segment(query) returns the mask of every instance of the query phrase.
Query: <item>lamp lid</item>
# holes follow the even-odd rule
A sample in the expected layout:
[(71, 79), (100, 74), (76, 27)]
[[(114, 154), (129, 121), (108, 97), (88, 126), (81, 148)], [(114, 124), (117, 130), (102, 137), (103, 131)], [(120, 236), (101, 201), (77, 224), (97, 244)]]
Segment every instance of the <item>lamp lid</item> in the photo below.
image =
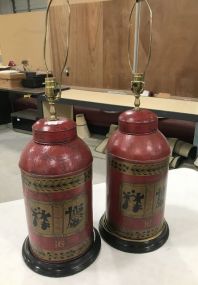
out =
[(157, 131), (158, 127), (158, 119), (156, 114), (148, 110), (144, 109), (132, 109), (134, 110), (129, 110), (122, 113), (119, 117), (119, 130), (123, 133), (137, 135), (149, 134), (154, 132)]
[(77, 137), (76, 123), (72, 120), (65, 118), (59, 118), (58, 120), (54, 120), (52, 121), (45, 119), (41, 119), (34, 124), (32, 128), (33, 132), (33, 139), (36, 143), (45, 144), (62, 144), (71, 141)]

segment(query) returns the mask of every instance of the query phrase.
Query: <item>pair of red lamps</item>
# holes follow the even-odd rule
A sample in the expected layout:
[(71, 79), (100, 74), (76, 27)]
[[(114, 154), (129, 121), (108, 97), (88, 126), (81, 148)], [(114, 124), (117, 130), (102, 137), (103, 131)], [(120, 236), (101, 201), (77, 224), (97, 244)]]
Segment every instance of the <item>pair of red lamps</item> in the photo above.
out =
[[(19, 164), (21, 169), (24, 196), (29, 235), (24, 242), (22, 252), (25, 263), (33, 270), (40, 274), (53, 277), (67, 276), (80, 272), (94, 262), (100, 252), (101, 242), (99, 234), (93, 226), (92, 201), (92, 155), (86, 144), (77, 136), (76, 125), (72, 120), (56, 118), (55, 101), (59, 97), (56, 91), (56, 84), (53, 78), (47, 76), (45, 85), (46, 95), (50, 104), (51, 120), (41, 119), (33, 125), (33, 139), (26, 147), (22, 153)], [(143, 90), (145, 71), (142, 75), (137, 73), (140, 23), (141, 0), (136, 0), (130, 15), (130, 23), (135, 6), (136, 8), (134, 59), (133, 69), (129, 60), (133, 76), (132, 85), (132, 90), (136, 98), (135, 103), (135, 109), (122, 113), (119, 118), (119, 129), (112, 134), (107, 145), (107, 173), (106, 182), (107, 194), (106, 211), (99, 222), (99, 231), (104, 240), (113, 247), (126, 252), (141, 253), (153, 251), (165, 243), (169, 234), (168, 226), (164, 218), (165, 199), (170, 150), (168, 143), (158, 129), (158, 120), (156, 115), (150, 111), (138, 108), (140, 104), (139, 97)], [(150, 13), (150, 29), (152, 25), (152, 12), (147, 0), (145, 0)], [(150, 44), (147, 68), (150, 58), (152, 36), (150, 34)], [(52, 0), (50, 0), (47, 11), (47, 21)], [(47, 26), (46, 28), (44, 51), (46, 47)], [(69, 19), (70, 11), (69, 1), (66, 0), (69, 11)], [(68, 50), (65, 61), (66, 66)]]
[[(33, 126), (33, 138), (23, 151), (19, 163), (21, 170), (24, 196), (29, 234), (23, 245), (22, 253), (25, 263), (34, 271), (40, 274), (53, 277), (58, 277), (71, 275), (81, 271), (94, 262), (100, 252), (101, 242), (98, 231), (93, 227), (92, 202), (92, 155), (86, 144), (77, 136), (76, 125), (74, 121), (67, 119), (55, 119), (53, 113), (53, 120), (40, 119)], [(107, 148), (107, 206), (106, 211), (100, 221), (99, 226), (100, 233), (104, 240), (115, 248), (127, 252), (141, 253), (153, 251), (165, 243), (169, 234), (168, 226), (164, 218), (165, 199), (170, 149), (166, 140), (158, 129), (158, 120), (155, 114), (147, 110), (137, 108), (121, 113), (119, 119), (119, 129), (110, 137)], [(47, 81), (53, 81), (49, 77)]]

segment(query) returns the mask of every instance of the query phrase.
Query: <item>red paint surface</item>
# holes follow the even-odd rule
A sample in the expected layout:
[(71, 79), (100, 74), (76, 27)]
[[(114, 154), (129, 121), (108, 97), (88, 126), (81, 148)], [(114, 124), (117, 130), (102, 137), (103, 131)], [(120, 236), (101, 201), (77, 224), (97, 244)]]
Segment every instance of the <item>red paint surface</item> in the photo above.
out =
[[(43, 119), (34, 124), (33, 129), (33, 138), (30, 143), (26, 146), (21, 155), (19, 165), (22, 171), (34, 176), (38, 176), (40, 178), (53, 178), (70, 177), (81, 173), (89, 167), (91, 167), (92, 161), (92, 156), (90, 151), (86, 144), (76, 135), (76, 125), (73, 121), (66, 119), (61, 119), (57, 121), (48, 121)], [(92, 179), (90, 179), (76, 188), (59, 192), (45, 193), (40, 193), (29, 189), (24, 184), (23, 188), (26, 207), (31, 199), (38, 202), (59, 202), (74, 199), (82, 193), (86, 195), (87, 199), (88, 214), (87, 214), (85, 226), (80, 232), (73, 234), (68, 237), (44, 237), (36, 233), (35, 232), (31, 221), (29, 221), (27, 212), (27, 218), (29, 233), (30, 245), (44, 250), (55, 251), (55, 243), (58, 241), (62, 241), (63, 246), (61, 250), (65, 250), (73, 246), (77, 246), (83, 243), (86, 238), (92, 241), (93, 237), (92, 204)]]
[[(131, 110), (120, 115), (119, 120), (119, 129), (110, 137), (107, 147), (107, 200), (106, 213), (107, 221), (112, 227), (121, 231), (124, 227), (128, 232), (136, 230), (145, 231), (145, 223), (149, 219), (141, 218), (134, 218), (123, 216), (120, 207), (120, 188), (122, 183), (139, 184), (149, 185), (149, 184), (164, 180), (166, 185), (168, 166), (167, 162), (167, 170), (162, 174), (146, 176), (140, 176), (123, 174), (117, 169), (112, 168), (109, 162), (111, 158), (119, 159), (121, 162), (134, 163), (141, 165), (151, 165), (159, 163), (168, 158), (170, 154), (170, 148), (165, 137), (161, 134), (157, 128), (158, 124), (157, 117), (154, 113), (146, 110), (139, 110), (135, 111)], [(150, 227), (155, 227), (161, 225), (164, 219), (164, 205), (160, 211), (153, 214), (153, 216), (149, 217)]]

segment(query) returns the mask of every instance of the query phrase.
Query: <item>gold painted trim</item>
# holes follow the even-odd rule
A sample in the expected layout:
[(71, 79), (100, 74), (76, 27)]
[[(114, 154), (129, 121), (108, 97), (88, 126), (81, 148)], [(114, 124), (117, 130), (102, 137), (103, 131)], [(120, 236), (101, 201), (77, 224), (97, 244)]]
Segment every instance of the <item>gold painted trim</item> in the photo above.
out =
[(166, 226), (166, 223), (164, 222), (161, 228), (157, 234), (149, 238), (145, 239), (137, 240), (139, 239), (129, 239), (122, 236), (121, 237), (122, 232), (114, 231), (116, 230), (112, 228), (108, 223), (105, 215), (103, 216), (101, 221), (103, 226), (108, 233), (120, 239), (131, 242), (140, 242), (138, 243), (150, 241), (156, 238), (161, 235), (161, 234), (164, 230)]
[(92, 241), (91, 239), (86, 239), (85, 241), (78, 245), (74, 247), (70, 248), (66, 250), (52, 251), (45, 250), (31, 245), (31, 250), (34, 255), (40, 259), (50, 262), (63, 262), (74, 259), (82, 255), (88, 250), (91, 245)]
[(139, 176), (149, 176), (162, 174), (168, 172), (169, 158), (167, 158), (164, 160), (160, 162), (153, 163), (147, 164), (141, 164), (130, 162), (123, 161), (119, 159), (114, 158), (111, 156), (109, 156), (109, 166), (115, 170), (122, 173), (126, 175)]
[(92, 178), (92, 169), (90, 166), (89, 168), (79, 174), (71, 176), (58, 178), (50, 178), (46, 177), (34, 176), (28, 174), (22, 171), (22, 177), (23, 185), (29, 189), (27, 190), (43, 193), (47, 193), (64, 192), (64, 191), (73, 189), (79, 187), (84, 184)]

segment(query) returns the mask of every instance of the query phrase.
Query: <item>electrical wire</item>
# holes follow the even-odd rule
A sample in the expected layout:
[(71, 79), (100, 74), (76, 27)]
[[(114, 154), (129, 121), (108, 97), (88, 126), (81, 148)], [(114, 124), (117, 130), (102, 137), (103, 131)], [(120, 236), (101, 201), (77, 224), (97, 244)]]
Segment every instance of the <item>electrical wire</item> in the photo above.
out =
[(135, 2), (132, 7), (129, 18), (128, 33), (128, 56), (129, 66), (132, 74), (133, 76), (133, 69), (131, 61), (130, 52), (130, 45), (131, 27), (131, 21), (134, 10), (137, 4), (137, 2), (141, 1), (145, 1), (145, 2), (147, 5), (149, 11), (150, 17), (150, 31), (149, 44), (149, 48), (147, 61), (144, 72), (143, 71), (144, 76), (145, 76), (148, 66), (150, 62), (151, 56), (152, 36), (152, 20), (153, 16), (152, 15), (152, 11), (150, 6), (147, 0), (135, 0)]

